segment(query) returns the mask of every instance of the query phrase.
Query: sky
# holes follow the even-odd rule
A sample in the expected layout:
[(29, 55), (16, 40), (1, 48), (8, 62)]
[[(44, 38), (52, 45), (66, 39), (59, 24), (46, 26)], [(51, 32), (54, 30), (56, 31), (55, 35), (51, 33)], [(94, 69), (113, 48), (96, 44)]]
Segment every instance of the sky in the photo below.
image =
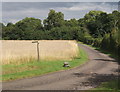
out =
[[(119, 2), (119, 0), (57, 0), (57, 2)], [(3, 2), (56, 2), (56, 0), (0, 0)]]
[[(78, 19), (84, 17), (84, 15), (90, 11), (91, 10), (100, 10), (105, 12), (110, 13), (115, 10), (118, 10), (118, 3), (116, 2), (6, 2), (10, 0), (4, 0), (6, 1), (2, 2), (2, 21), (5, 25), (6, 24), (9, 22), (15, 23), (19, 21), (20, 20), (21, 20), (26, 17), (31, 17), (38, 18), (42, 20), (43, 20), (48, 17), (47, 16), (49, 12), (50, 9), (53, 9), (57, 11), (57, 12), (61, 12), (64, 13), (64, 16), (66, 20), (74, 18)], [(15, 0), (11, 0), (13, 1)], [(96, 0), (92, 0), (94, 1)]]

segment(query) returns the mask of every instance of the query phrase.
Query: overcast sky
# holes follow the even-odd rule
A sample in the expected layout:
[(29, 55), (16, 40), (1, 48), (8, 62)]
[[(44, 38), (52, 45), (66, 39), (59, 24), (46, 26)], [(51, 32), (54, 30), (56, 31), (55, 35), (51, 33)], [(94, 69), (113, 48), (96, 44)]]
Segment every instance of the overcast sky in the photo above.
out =
[(119, 2), (119, 0), (2, 0), (0, 1), (7, 2)]
[(74, 18), (78, 19), (81, 18), (87, 13), (91, 10), (99, 10), (104, 11), (108, 13), (110, 13), (114, 10), (118, 10), (118, 3), (116, 2), (90, 2), (92, 3), (88, 2), (43, 2), (45, 3), (41, 2), (3, 2), (2, 5), (2, 21), (3, 23), (7, 23), (10, 22), (15, 23), (20, 20), (26, 17), (33, 17), (38, 18), (42, 20), (46, 18), (48, 14), (50, 9), (53, 9), (60, 12), (64, 13), (65, 19), (69, 19)]

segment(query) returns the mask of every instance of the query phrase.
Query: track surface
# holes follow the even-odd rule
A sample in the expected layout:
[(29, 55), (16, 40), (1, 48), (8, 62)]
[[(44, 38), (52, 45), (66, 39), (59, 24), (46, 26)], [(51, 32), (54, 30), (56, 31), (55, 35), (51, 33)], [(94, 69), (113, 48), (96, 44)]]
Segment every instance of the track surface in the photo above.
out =
[(39, 76), (31, 78), (17, 80), (9, 82), (3, 82), (2, 84), (3, 88), (1, 89), (6, 90), (85, 90), (96, 87), (97, 86), (102, 82), (110, 80), (115, 79), (118, 77), (117, 68), (118, 70), (118, 65), (115, 61), (114, 63), (115, 60), (111, 58), (106, 55), (101, 53), (98, 51), (94, 50), (90, 47), (86, 46), (87, 45), (78, 44), (80, 47), (81, 48), (85, 50), (88, 54), (89, 58), (89, 62), (83, 65), (73, 69), (62, 71), (57, 72), (48, 74), (47, 75)]

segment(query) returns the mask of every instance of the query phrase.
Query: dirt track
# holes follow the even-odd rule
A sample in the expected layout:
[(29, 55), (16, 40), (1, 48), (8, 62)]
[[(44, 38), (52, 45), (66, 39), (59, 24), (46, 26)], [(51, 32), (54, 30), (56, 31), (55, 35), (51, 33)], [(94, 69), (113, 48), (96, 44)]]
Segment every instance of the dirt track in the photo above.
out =
[(118, 65), (115, 61), (114, 63), (115, 60), (111, 58), (106, 55), (101, 53), (98, 51), (94, 50), (90, 47), (83, 45), (79, 44), (79, 46), (85, 50), (88, 53), (89, 57), (89, 62), (79, 67), (72, 69), (58, 72), (52, 73), (45, 75), (31, 78), (18, 80), (13, 81), (9, 82), (5, 82), (2, 84), (3, 88), (1, 89), (6, 90), (85, 90), (96, 87), (97, 86), (102, 82), (114, 79), (118, 77), (118, 71), (117, 73)]

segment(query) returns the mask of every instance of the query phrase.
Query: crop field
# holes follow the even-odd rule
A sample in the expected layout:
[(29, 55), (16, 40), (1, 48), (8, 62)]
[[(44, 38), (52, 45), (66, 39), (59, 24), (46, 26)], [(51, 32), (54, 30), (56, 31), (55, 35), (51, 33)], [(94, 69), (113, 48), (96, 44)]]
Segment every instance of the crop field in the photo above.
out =
[[(2, 49), (0, 49), (0, 51), (2, 55), (2, 64), (11, 64), (9, 63), (20, 64), (26, 62), (32, 61), (33, 60), (37, 60), (37, 45), (36, 43), (32, 43), (33, 40), (1, 40), (2, 45)], [(64, 40), (39, 40), (39, 46), (40, 60), (44, 60), (45, 62), (45, 60), (49, 61), (54, 60), (71, 60), (78, 56), (78, 51), (79, 53), (78, 47), (76, 41)]]

